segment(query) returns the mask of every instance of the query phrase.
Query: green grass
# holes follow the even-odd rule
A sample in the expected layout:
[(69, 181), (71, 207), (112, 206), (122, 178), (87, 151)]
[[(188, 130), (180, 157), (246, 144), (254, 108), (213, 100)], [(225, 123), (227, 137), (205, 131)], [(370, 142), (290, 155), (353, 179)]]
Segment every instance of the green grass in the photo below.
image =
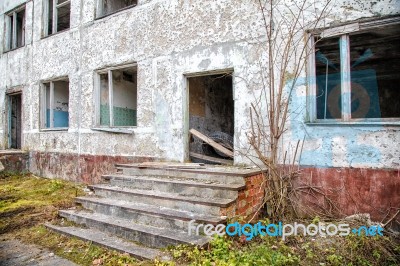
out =
[(42, 223), (46, 221), (51, 221), (57, 217), (57, 210), (60, 208), (67, 208), (74, 205), (73, 200), (77, 195), (82, 195), (82, 189), (73, 183), (59, 180), (39, 178), (28, 174), (24, 175), (3, 174), (0, 178), (0, 234), (2, 234), (14, 231), (22, 227), (26, 228), (32, 226)]
[(275, 237), (266, 237), (256, 238), (249, 242), (242, 241), (238, 238), (222, 237), (216, 237), (211, 243), (209, 249), (200, 249), (184, 246), (180, 246), (170, 249), (176, 261), (170, 264), (175, 265), (175, 263), (185, 265), (219, 265), (223, 266), (234, 265), (307, 265), (326, 265), (333, 266), (346, 265), (350, 266), (363, 265), (369, 265), (373, 266), (378, 265), (400, 265), (400, 248), (399, 243), (387, 237), (371, 237), (350, 235), (346, 237), (334, 237), (330, 239), (318, 237), (311, 238), (302, 236), (292, 237), (286, 241), (282, 241)]
[[(22, 240), (23, 242), (35, 244), (50, 249), (56, 254), (72, 261), (80, 265), (93, 265), (97, 263), (99, 265), (144, 265), (144, 263), (138, 261), (126, 254), (122, 254), (99, 247), (87, 242), (74, 238), (67, 237), (48, 230), (42, 224), (46, 222), (60, 223), (61, 219), (57, 215), (58, 209), (70, 208), (74, 206), (74, 197), (84, 194), (81, 186), (74, 183), (56, 179), (49, 179), (41, 178), (28, 174), (23, 175), (13, 174), (4, 174), (0, 176), (0, 233), (3, 239), (14, 238)], [(65, 224), (69, 223), (66, 221), (61, 221)]]
[(16, 235), (23, 238), (29, 237), (29, 242), (45, 247), (53, 251), (55, 254), (72, 261), (80, 265), (92, 265), (97, 263), (101, 265), (107, 265), (111, 266), (118, 265), (138, 265), (143, 264), (127, 254), (123, 254), (100, 247), (88, 242), (75, 238), (69, 237), (49, 231), (44, 226), (40, 225), (27, 229), (23, 230)]

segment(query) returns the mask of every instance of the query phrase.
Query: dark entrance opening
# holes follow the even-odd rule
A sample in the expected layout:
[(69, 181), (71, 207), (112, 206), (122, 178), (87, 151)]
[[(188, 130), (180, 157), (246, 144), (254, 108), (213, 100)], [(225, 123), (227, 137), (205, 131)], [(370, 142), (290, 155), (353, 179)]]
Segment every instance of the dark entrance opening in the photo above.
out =
[[(194, 129), (218, 143), (227, 148), (233, 151), (234, 119), (234, 110), (233, 89), (232, 76), (229, 74), (220, 74), (216, 75), (211, 75), (188, 78), (189, 96), (189, 129)], [(209, 145), (197, 137), (191, 136), (189, 140), (189, 149), (191, 160), (194, 162), (219, 163), (224, 163), (226, 159), (233, 159)], [(198, 155), (203, 155), (217, 159), (213, 161), (200, 159)]]
[(9, 144), (9, 148), (14, 149), (21, 149), (22, 117), (22, 95), (20, 94), (16, 94), (14, 95), (9, 95), (9, 121), (8, 126)]

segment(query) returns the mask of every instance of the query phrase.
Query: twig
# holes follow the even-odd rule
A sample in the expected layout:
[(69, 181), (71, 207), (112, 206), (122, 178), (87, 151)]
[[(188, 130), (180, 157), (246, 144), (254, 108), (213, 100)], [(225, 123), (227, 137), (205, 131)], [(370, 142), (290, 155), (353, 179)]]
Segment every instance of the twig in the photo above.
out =
[(400, 208), (387, 222), (382, 226), (385, 227), (391, 222), (395, 219), (400, 212)]

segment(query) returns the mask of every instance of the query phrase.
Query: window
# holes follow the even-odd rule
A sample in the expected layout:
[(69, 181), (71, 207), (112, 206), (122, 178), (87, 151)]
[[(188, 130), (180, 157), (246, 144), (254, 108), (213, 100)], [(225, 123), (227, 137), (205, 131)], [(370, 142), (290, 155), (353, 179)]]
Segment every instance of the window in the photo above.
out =
[(62, 80), (52, 81), (51, 82), (43, 83), (42, 90), (42, 109), (41, 107), (42, 113), (41, 127), (45, 129), (62, 128), (69, 128), (69, 82), (66, 78)]
[(97, 17), (103, 17), (108, 15), (119, 11), (130, 7), (136, 6), (138, 1), (136, 0), (98, 0), (97, 5)]
[(46, 36), (65, 30), (70, 28), (70, 0), (44, 0), (44, 36)]
[(98, 114), (99, 112), (97, 124), (101, 126), (110, 127), (131, 127), (137, 125), (137, 72), (135, 66), (102, 71), (98, 73), (99, 94), (98, 105), (99, 107)]
[(5, 46), (6, 50), (10, 50), (15, 49), (21, 47), (25, 45), (25, 7), (21, 7), (11, 12), (6, 15), (6, 44)]
[(368, 121), (399, 120), (400, 116), (400, 94), (398, 88), (400, 81), (400, 25), (398, 17), (396, 23), (363, 22), (351, 31), (343, 34), (338, 33), (326, 38), (315, 37), (315, 52), (313, 60), (315, 65), (313, 70), (315, 74), (315, 87), (311, 86), (315, 91), (314, 109), (309, 113), (314, 114), (313, 119), (321, 120), (338, 119), (344, 121), (350, 121), (364, 120)]

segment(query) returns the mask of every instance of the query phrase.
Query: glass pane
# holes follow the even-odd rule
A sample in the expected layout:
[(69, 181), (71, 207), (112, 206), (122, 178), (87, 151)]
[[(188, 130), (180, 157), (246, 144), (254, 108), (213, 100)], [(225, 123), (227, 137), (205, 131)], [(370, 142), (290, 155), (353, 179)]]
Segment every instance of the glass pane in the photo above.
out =
[(66, 4), (66, 5), (59, 8), (57, 8), (57, 32), (70, 28), (70, 4)]
[(339, 38), (331, 38), (329, 39), (316, 40), (315, 52), (316, 72), (316, 97), (317, 119), (341, 119), (341, 96), (340, 53)]
[(352, 118), (391, 118), (400, 117), (400, 94), (398, 88), (400, 81), (400, 28), (398, 24), (395, 26), (389, 26), (350, 36), (351, 81), (351, 104)]
[(103, 15), (107, 15), (115, 12), (126, 7), (137, 5), (137, 0), (103, 0)]
[(23, 10), (17, 13), (17, 47), (20, 47), (24, 45), (25, 23), (25, 10)]
[(54, 84), (54, 92), (53, 113), (54, 128), (61, 127), (68, 127), (69, 125), (69, 82), (67, 81), (55, 81)]
[(46, 83), (45, 85), (44, 83), (45, 88), (44, 93), (45, 91), (45, 128), (50, 128), (50, 83)]
[(11, 49), (13, 48), (13, 42), (14, 22), (14, 18), (12, 14), (9, 17), (8, 15), (9, 30), (10, 28), (8, 35), (9, 39), (8, 37), (8, 47), (6, 48)]
[(113, 110), (114, 126), (136, 126), (137, 95), (136, 90), (136, 72), (132, 69), (124, 69), (122, 70), (118, 70), (112, 71), (113, 81)]
[(53, 17), (53, 0), (48, 0), (49, 4), (48, 5), (49, 8), (48, 13), (48, 35), (52, 34)]
[(100, 74), (100, 125), (105, 125), (110, 126), (110, 121), (109, 102), (109, 95), (108, 78), (108, 74), (106, 73), (104, 74)]

